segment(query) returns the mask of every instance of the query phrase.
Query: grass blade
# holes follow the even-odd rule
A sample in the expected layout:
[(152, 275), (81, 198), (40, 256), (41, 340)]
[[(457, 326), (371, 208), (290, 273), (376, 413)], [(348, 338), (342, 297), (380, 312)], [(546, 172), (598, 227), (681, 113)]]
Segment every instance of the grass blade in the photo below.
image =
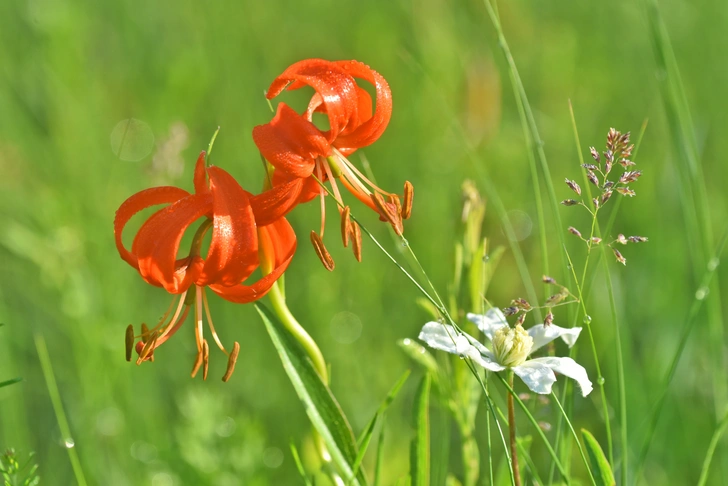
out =
[(431, 379), (429, 374), (425, 374), (418, 388), (413, 409), (414, 423), (416, 433), (411, 445), (411, 460), (410, 464), (411, 486), (429, 486), (430, 482), (430, 434), (429, 411), (429, 403), (431, 383)]
[(19, 382), (23, 379), (19, 377), (8, 380), (4, 381), (5, 382), (0, 382), (0, 388), (14, 384)]
[(722, 435), (728, 425), (728, 410), (719, 423), (711, 439), (702, 468), (700, 477), (698, 482), (698, 486), (704, 486), (707, 482), (710, 466), (715, 450)]
[(408, 369), (394, 385), (387, 395), (377, 411), (365, 429), (357, 440), (357, 444), (359, 451), (353, 466), (354, 475), (358, 474), (359, 469), (374, 432), (376, 426), (380, 421), (410, 375), (410, 371)]
[(303, 403), (309, 418), (325, 444), (333, 462), (344, 476), (351, 479), (351, 484), (366, 484), (363, 474), (355, 475), (353, 465), (357, 456), (357, 449), (351, 428), (337, 401), (316, 371), (308, 355), (286, 330), (283, 325), (263, 304), (256, 302), (255, 306), (264, 321), (267, 330), (283, 364), (284, 368), (300, 399)]
[(301, 461), (300, 456), (296, 447), (293, 441), (290, 441), (290, 448), (297, 470), (300, 474), (301, 478), (304, 482), (305, 486), (313, 486), (307, 475)]
[(77, 482), (79, 486), (86, 486), (86, 479), (82, 468), (78, 456), (65, 413), (50, 359), (45, 340), (41, 334), (35, 334), (35, 344), (48, 391), (60, 430), (67, 449), (74, 474)]
[(585, 429), (581, 429), (582, 436), (587, 452), (591, 466), (591, 469), (597, 472), (595, 479), (598, 486), (614, 486), (616, 482), (608, 461), (599, 443), (589, 431)]

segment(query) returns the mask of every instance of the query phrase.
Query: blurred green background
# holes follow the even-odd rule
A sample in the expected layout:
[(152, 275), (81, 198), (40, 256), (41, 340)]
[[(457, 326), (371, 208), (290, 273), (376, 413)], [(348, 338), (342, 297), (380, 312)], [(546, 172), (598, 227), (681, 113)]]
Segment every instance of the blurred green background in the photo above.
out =
[[(223, 385), (224, 356), (213, 352), (209, 382), (188, 378), (195, 350), (191, 323), (157, 353), (156, 362), (138, 367), (124, 361), (123, 329), (130, 323), (155, 322), (170, 302), (165, 292), (147, 285), (119, 257), (113, 243), (113, 212), (130, 194), (154, 185), (170, 184), (190, 189), (193, 163), (218, 125), (222, 127), (212, 159), (253, 192), (261, 188), (262, 172), (250, 130), (272, 118), (263, 93), (272, 79), (291, 63), (308, 57), (361, 60), (386, 76), (395, 98), (391, 125), (379, 141), (364, 151), (382, 188), (399, 192), (406, 179), (416, 188), (414, 213), (405, 233), (438, 288), (447, 289), (461, 209), (460, 185), (470, 177), (481, 187), (484, 167), (511, 215), (538, 291), (542, 265), (532, 184), (523, 133), (503, 57), (481, 1), (249, 2), (13, 0), (0, 2), (0, 316), (0, 381), (22, 375), (24, 382), (0, 390), (0, 446), (35, 452), (45, 484), (74, 484), (73, 472), (42, 373), (33, 335), (45, 337), (79, 460), (90, 485), (299, 484), (288, 444), (292, 438), (300, 447), (311, 427), (254, 308), (210, 299), (216, 325), (225, 342), (241, 341), (241, 353), (233, 379)], [(649, 408), (654, 403), (698, 284), (696, 264), (680, 199), (680, 162), (658, 85), (666, 73), (657, 68), (645, 11), (640, 2), (542, 2), (519, 0), (499, 5), (504, 28), (535, 114), (559, 199), (571, 197), (563, 177), (581, 180), (568, 106), (573, 103), (582, 144), (602, 148), (609, 126), (636, 134), (645, 119), (650, 119), (637, 162), (645, 175), (633, 186), (639, 196), (623, 202), (614, 232), (649, 236), (649, 244), (625, 248), (626, 268), (611, 262), (626, 362), (631, 454), (639, 452)], [(289, 219), (300, 236), (299, 251), (286, 276), (290, 307), (320, 345), (332, 369), (332, 388), (357, 432), (361, 431), (392, 384), (411, 364), (395, 341), (416, 335), (428, 316), (415, 305), (416, 288), (367, 240), (361, 265), (336, 242), (335, 220), (327, 243), (338, 266), (329, 274), (317, 260), (305, 235), (318, 225), (318, 205), (299, 208)], [(716, 235), (726, 220), (728, 69), (728, 3), (668, 0), (659, 4), (673, 42), (690, 106)], [(716, 423), (713, 376), (726, 374), (707, 350), (714, 342), (701, 315), (679, 367), (646, 466), (646, 484), (694, 484)], [(416, 380), (410, 380), (387, 417), (385, 484), (392, 484), (407, 474), (411, 403)], [(617, 404), (612, 327), (601, 277), (589, 304), (611, 405)], [(500, 307), (526, 293), (509, 250), (495, 275), (487, 298)], [(596, 393), (575, 402), (574, 423), (605, 439)], [(488, 209), (484, 232), (495, 246), (508, 244), (494, 211)], [(547, 210), (553, 276), (562, 277), (556, 228)], [(388, 230), (371, 213), (356, 205), (353, 210), (386, 243)], [(564, 224), (584, 228), (586, 220), (577, 208), (561, 208)], [(135, 119), (127, 144), (119, 151), (118, 124)], [(595, 381), (594, 362), (585, 344), (578, 357)], [(578, 269), (583, 263), (583, 246), (567, 238)], [(288, 94), (282, 99), (302, 109), (303, 95)], [(453, 451), (451, 469), (457, 474), (460, 462)], [(456, 433), (432, 441), (459, 441)], [(567, 323), (566, 310), (555, 322)]]

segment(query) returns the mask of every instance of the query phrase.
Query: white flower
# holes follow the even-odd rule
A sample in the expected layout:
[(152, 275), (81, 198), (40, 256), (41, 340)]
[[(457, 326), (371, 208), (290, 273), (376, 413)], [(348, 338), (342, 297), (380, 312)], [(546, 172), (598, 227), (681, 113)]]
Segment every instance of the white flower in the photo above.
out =
[(580, 387), (583, 396), (587, 396), (593, 388), (585, 369), (571, 358), (548, 357), (528, 359), (529, 354), (559, 337), (570, 347), (574, 345), (581, 331), (579, 327), (567, 329), (554, 325), (545, 326), (541, 324), (534, 326), (526, 331), (519, 325), (514, 328), (509, 327), (501, 310), (493, 307), (483, 315), (469, 313), (467, 317), (489, 338), (493, 345), (493, 351), (488, 349), (476, 339), (465, 333), (461, 333), (451, 326), (435, 322), (429, 322), (423, 326), (419, 339), (425, 342), (430, 347), (472, 359), (476, 363), (488, 370), (497, 372), (510, 368), (533, 391), (540, 394), (549, 394), (556, 379), (554, 372), (562, 374), (575, 380)]

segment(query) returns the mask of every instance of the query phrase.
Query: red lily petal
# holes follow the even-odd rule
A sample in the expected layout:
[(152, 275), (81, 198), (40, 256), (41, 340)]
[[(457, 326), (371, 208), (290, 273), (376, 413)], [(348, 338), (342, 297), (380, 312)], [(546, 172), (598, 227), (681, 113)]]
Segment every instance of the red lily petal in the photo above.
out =
[(276, 78), (270, 86), (266, 96), (271, 99), (279, 94), (287, 86), (289, 90), (297, 89), (306, 85), (311, 86), (322, 98), (323, 102), (327, 107), (329, 118), (330, 130), (325, 133), (330, 143), (334, 140), (356, 114), (357, 102), (356, 84), (351, 76), (342, 68), (332, 62), (320, 59), (309, 59), (295, 63), (287, 68), (281, 75)]
[(260, 239), (269, 239), (275, 255), (275, 266), (272, 272), (251, 285), (236, 285), (228, 287), (219, 285), (210, 285), (209, 288), (226, 300), (236, 303), (248, 303), (262, 298), (287, 268), (294, 255), (296, 247), (295, 234), (287, 221), (282, 218), (273, 224), (259, 228), (262, 234)]
[(363, 63), (352, 60), (350, 61), (336, 61), (336, 65), (344, 70), (353, 77), (364, 79), (375, 86), (376, 94), (376, 109), (373, 115), (365, 121), (360, 117), (363, 122), (349, 133), (340, 135), (333, 144), (338, 148), (348, 149), (363, 147), (369, 145), (378, 139), (386, 128), (390, 120), (392, 111), (392, 102), (391, 91), (387, 82), (381, 75)]
[(199, 256), (183, 260), (186, 264), (180, 266), (176, 258), (182, 236), (187, 228), (198, 219), (211, 211), (212, 207), (212, 197), (210, 193), (196, 195), (190, 195), (183, 198), (152, 216), (143, 225), (136, 236), (131, 250), (138, 256), (139, 271), (143, 278), (150, 284), (164, 287), (169, 293), (176, 294), (183, 292), (187, 289), (198, 275), (204, 262)]
[(247, 190), (243, 190), (231, 175), (219, 167), (208, 167), (208, 172), (213, 200), (213, 231), (211, 243), (203, 269), (195, 282), (199, 286), (205, 286), (212, 282), (228, 286), (238, 284), (247, 278), (258, 267), (258, 245), (256, 225)]
[(283, 179), (279, 179), (284, 172), (276, 170), (273, 177), (273, 188), (263, 192), (250, 198), (250, 203), (252, 207), (256, 223), (260, 226), (265, 226), (279, 219), (284, 216), (294, 208), (300, 202), (299, 198), (303, 187), (309, 179), (297, 178), (299, 177), (292, 178), (286, 175)]
[(262, 154), (275, 168), (283, 171), (295, 177), (308, 177), (313, 171), (315, 164), (315, 159), (320, 156), (328, 157), (331, 152), (328, 141), (315, 126), (284, 103), (280, 103), (275, 116), (270, 123), (253, 128), (253, 140)]
[(149, 207), (162, 204), (173, 203), (189, 195), (187, 191), (176, 187), (168, 186), (147, 189), (137, 193), (128, 198), (119, 208), (116, 212), (114, 223), (114, 230), (116, 247), (122, 259), (138, 270), (139, 268), (137, 256), (130, 252), (124, 247), (122, 239), (122, 233), (125, 226), (132, 217), (139, 212)]
[(195, 166), (193, 180), (195, 189), (195, 193), (199, 194), (206, 193), (210, 191), (206, 178), (206, 166), (205, 162), (206, 152), (202, 151), (198, 158)]

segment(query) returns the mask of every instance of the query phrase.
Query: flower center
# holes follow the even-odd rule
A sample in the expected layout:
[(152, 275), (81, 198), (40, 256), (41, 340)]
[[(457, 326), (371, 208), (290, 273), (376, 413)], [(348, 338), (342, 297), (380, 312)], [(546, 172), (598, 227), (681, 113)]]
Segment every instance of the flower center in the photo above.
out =
[(513, 328), (505, 326), (497, 330), (492, 341), (495, 355), (497, 362), (506, 367), (515, 367), (525, 362), (533, 347), (533, 339), (523, 328), (519, 323)]

